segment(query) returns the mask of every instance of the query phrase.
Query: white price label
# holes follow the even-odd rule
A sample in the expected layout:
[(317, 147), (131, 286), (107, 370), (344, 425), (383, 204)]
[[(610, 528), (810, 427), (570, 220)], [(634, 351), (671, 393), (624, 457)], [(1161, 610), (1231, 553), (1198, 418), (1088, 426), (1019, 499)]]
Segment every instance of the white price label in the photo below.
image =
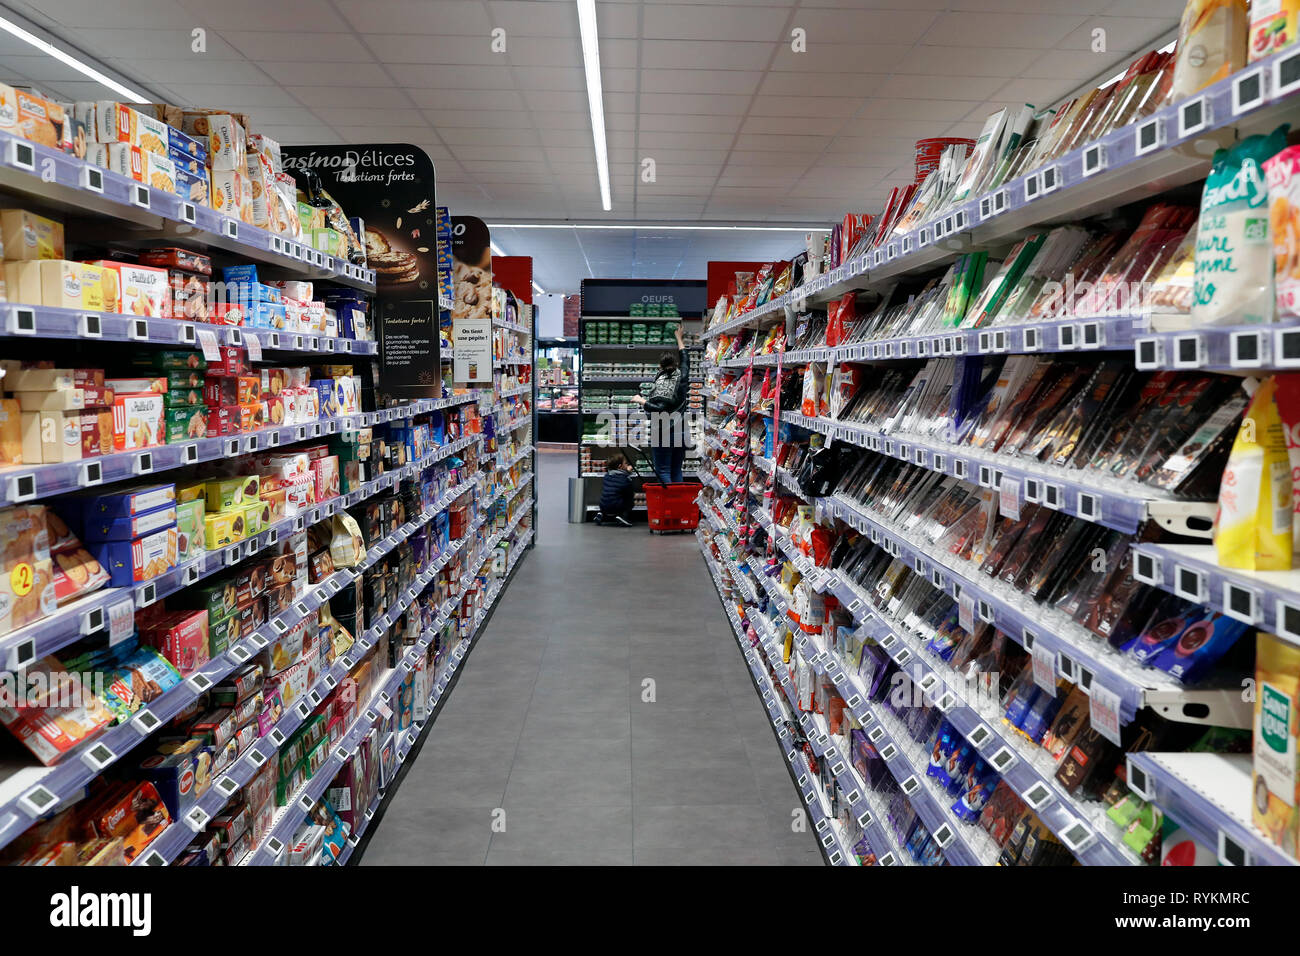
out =
[(1094, 680), (1091, 687), (1090, 700), (1090, 723), (1097, 732), (1118, 746), (1122, 746), (1120, 730), (1120, 697)]
[(219, 346), (214, 332), (209, 329), (198, 329), (197, 334), (198, 340), (205, 360), (215, 362), (220, 359), (220, 355)]
[(999, 513), (1013, 521), (1019, 521), (1021, 514), (1021, 485), (1019, 479), (1004, 474), (1000, 483), (999, 492)]
[(1056, 670), (1056, 653), (1042, 642), (1036, 640), (1031, 650), (1034, 682), (1040, 687), (1054, 695), (1056, 690), (1057, 677)]

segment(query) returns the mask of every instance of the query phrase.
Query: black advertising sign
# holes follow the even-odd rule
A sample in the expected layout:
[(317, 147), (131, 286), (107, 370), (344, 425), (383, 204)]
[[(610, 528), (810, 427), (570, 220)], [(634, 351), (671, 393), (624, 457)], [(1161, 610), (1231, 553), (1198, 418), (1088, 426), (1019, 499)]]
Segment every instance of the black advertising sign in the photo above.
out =
[(631, 304), (653, 305), (675, 305), (680, 316), (697, 318), (702, 317), (707, 308), (706, 301), (707, 284), (704, 280), (640, 279), (584, 279), (581, 283), (582, 311), (583, 315), (628, 315)]
[(299, 146), (282, 148), (284, 164), (289, 173), (310, 169), (320, 177), (323, 187), (351, 219), (361, 219), (361, 239), (366, 249), (368, 267), (376, 272), (377, 298), (372, 320), (380, 346), (380, 391), (423, 391), (435, 388), (440, 380), (439, 330), (437, 300), (436, 181), (435, 166), (423, 150), (411, 144), (374, 144), (346, 146)]

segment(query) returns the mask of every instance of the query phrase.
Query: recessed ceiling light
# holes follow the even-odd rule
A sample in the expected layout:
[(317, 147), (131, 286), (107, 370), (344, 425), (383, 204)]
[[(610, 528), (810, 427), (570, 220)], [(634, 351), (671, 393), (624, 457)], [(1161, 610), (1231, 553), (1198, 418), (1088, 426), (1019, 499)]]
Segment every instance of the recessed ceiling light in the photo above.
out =
[(605, 128), (603, 116), (603, 95), (601, 79), (595, 4), (594, 0), (577, 0), (578, 12), (588, 99), (600, 190), (603, 209), (607, 211), (612, 209)]
[(143, 103), (150, 102), (149, 98), (132, 89), (121, 84), (77, 58), (29, 32), (6, 18), (0, 16), (0, 28), (111, 90), (133, 103)]

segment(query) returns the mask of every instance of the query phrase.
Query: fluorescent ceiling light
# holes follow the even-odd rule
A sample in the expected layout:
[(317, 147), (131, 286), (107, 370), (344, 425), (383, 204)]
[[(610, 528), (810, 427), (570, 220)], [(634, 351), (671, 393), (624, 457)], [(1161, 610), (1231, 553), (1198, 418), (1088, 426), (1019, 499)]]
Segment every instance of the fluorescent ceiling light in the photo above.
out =
[(601, 80), (595, 5), (594, 0), (577, 0), (587, 90), (595, 154), (603, 209), (607, 211), (612, 209), (605, 128), (603, 116), (603, 96)]
[(4, 17), (0, 17), (0, 28), (104, 86), (131, 102), (138, 103), (150, 102), (149, 98), (117, 82), (89, 65), (31, 33)]
[(490, 240), (490, 248), (493, 254), (500, 256), (505, 256), (505, 254), (493, 240)]
[(532, 286), (537, 293), (541, 294), (546, 294), (546, 291), (534, 280), (532, 282)]
[(552, 223), (494, 223), (489, 226), (495, 229), (564, 229), (660, 231), (665, 230), (690, 231), (751, 231), (804, 233), (809, 231), (828, 230), (827, 226), (757, 226), (737, 225), (733, 226), (711, 225), (647, 224), (574, 224)]

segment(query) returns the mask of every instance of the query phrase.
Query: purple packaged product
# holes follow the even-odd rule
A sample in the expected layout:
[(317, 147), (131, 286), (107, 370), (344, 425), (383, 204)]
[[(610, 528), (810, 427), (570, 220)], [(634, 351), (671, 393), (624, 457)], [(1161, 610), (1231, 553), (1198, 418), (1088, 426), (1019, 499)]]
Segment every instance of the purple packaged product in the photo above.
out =
[(208, 158), (208, 152), (205, 144), (173, 127), (168, 126), (168, 150), (196, 160), (201, 168), (206, 167)]
[(1024, 674), (1017, 682), (1019, 688), (1010, 701), (1005, 711), (1004, 718), (1011, 726), (1019, 728), (1037, 699), (1043, 692), (1041, 688), (1034, 684), (1031, 673), (1027, 678)]
[(930, 836), (922, 846), (917, 857), (917, 862), (923, 866), (940, 866), (944, 865), (944, 860), (942, 848)]
[(962, 744), (954, 750), (945, 767), (948, 779), (946, 787), (949, 793), (956, 794), (960, 791), (967, 773), (979, 758), (976, 752), (968, 743), (962, 742)]
[(960, 798), (953, 804), (951, 809), (959, 818), (968, 823), (976, 823), (990, 795), (1000, 779), (998, 774), (981, 759), (977, 759), (963, 778)]
[(937, 730), (930, 751), (930, 757), (926, 775), (940, 780), (946, 788), (949, 779), (946, 770), (947, 763), (958, 745), (959, 737), (946, 719)]
[(1236, 642), (1247, 631), (1247, 625), (1214, 612), (1209, 618), (1198, 621), (1187, 627), (1177, 639), (1167, 644), (1150, 663), (1184, 683), (1192, 683), (1203, 677)]
[(877, 695), (884, 681), (888, 668), (889, 658), (883, 649), (875, 645), (865, 645), (863, 651), (858, 670), (858, 674), (861, 678), (866, 688), (868, 698), (874, 700), (878, 699)]
[(144, 536), (176, 524), (176, 508), (174, 503), (168, 503), (151, 510), (130, 515), (109, 516), (96, 514), (86, 517), (81, 534), (83, 542), (127, 541)]
[(1062, 704), (1062, 697), (1041, 692), (1037, 696), (1019, 727), (1022, 733), (1035, 743), (1041, 743), (1047, 729), (1051, 727)]
[(146, 512), (167, 504), (175, 504), (175, 484), (169, 483), (134, 487), (115, 493), (98, 495), (85, 499), (83, 507), (83, 518), (88, 523), (93, 520), (122, 517)]
[(919, 862), (921, 848), (926, 841), (930, 839), (930, 832), (919, 819), (915, 819), (905, 841), (905, 849), (914, 861)]
[(1157, 606), (1139, 635), (1125, 647), (1139, 662), (1146, 663), (1153, 661), (1167, 646), (1179, 640), (1182, 634), (1197, 622), (1208, 617), (1211, 613), (1205, 608), (1172, 595), (1168, 595)]

